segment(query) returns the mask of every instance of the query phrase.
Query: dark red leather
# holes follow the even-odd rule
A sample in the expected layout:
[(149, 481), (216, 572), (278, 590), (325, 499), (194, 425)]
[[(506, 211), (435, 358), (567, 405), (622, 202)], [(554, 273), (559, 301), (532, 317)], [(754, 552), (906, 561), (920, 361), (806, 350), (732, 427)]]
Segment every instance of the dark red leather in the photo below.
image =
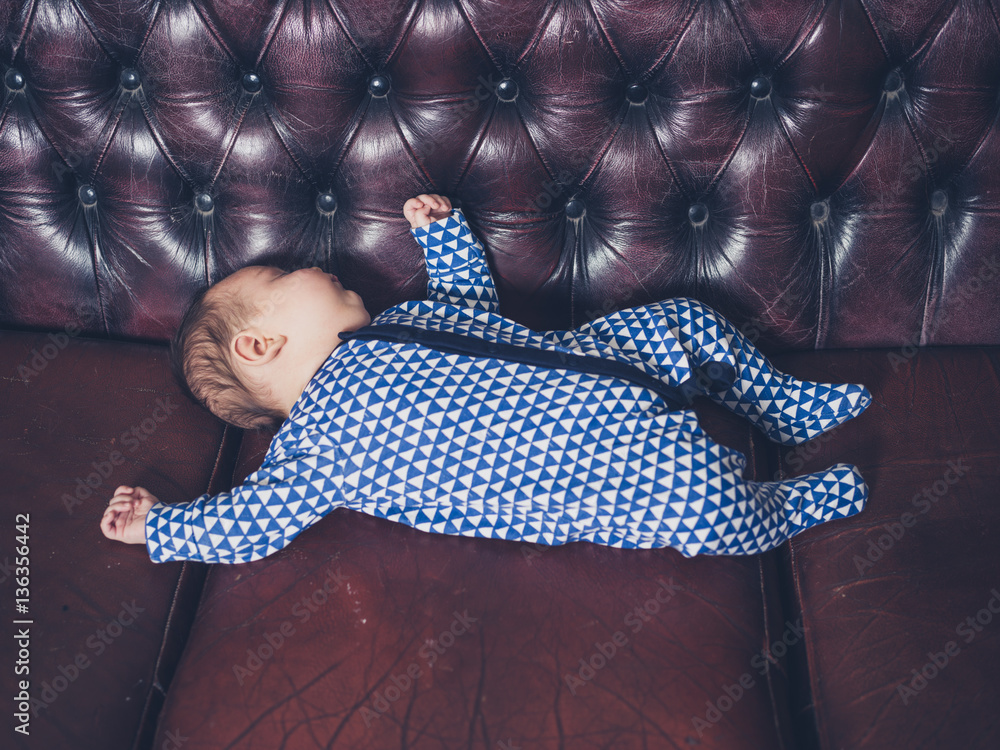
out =
[[(12, 709), (5, 718), (2, 746), (25, 748), (125, 748), (152, 729), (195, 611), (206, 568), (202, 564), (151, 564), (143, 546), (127, 547), (105, 539), (97, 526), (109, 499), (120, 484), (144, 485), (166, 503), (187, 500), (206, 490), (221, 491), (231, 475), (235, 453), (234, 432), (181, 396), (171, 378), (163, 347), (77, 338), (68, 340), (55, 356), (25, 381), (16, 378), (52, 340), (46, 335), (0, 331), (0, 412), (2, 416), (0, 463), (3, 542), (0, 546), (2, 592), (3, 695), (17, 695), (15, 680), (30, 678), (34, 703), (29, 738), (13, 732)], [(14, 634), (23, 626), (13, 625), (15, 590), (15, 518), (22, 513), (29, 515), (30, 640), (29, 675), (14, 675)]]
[[(171, 689), (160, 727), (184, 726), (192, 748), (461, 746), (628, 747), (690, 741), (709, 747), (747, 748), (784, 746), (789, 724), (783, 666), (760, 674), (749, 663), (784, 627), (774, 591), (764, 585), (775, 576), (772, 557), (686, 560), (673, 550), (624, 551), (580, 543), (556, 548), (433, 535), (342, 509), (303, 533), (286, 552), (248, 565), (213, 567), (181, 667)], [(724, 688), (718, 677), (734, 670), (751, 672), (756, 682), (723, 722), (698, 730), (692, 721)], [(706, 404), (706, 427), (720, 440), (755, 456), (746, 424)], [(262, 458), (263, 443), (237, 467), (237, 476)], [(457, 637), (442, 636), (456, 624)]]
[[(0, 559), (8, 556), (17, 512), (32, 516), (33, 691), (52, 678), (133, 597), (145, 612), (33, 722), (30, 739), (11, 732), (1, 742), (24, 748), (558, 747), (997, 747), (997, 639), (987, 627), (905, 706), (896, 685), (950, 639), (958, 622), (985, 606), (1000, 559), (994, 549), (1000, 325), (1000, 184), (998, 131), (1000, 8), (977, 0), (773, 2), (395, 0), (128, 2), (4, 0), (0, 13), (0, 410), (3, 478)], [(274, 558), (230, 569), (188, 565), (152, 566), (142, 550), (104, 541), (96, 524), (113, 484), (141, 484), (169, 502), (229, 488), (260, 464), (268, 435), (238, 435), (183, 398), (168, 374), (164, 347), (194, 291), (247, 264), (320, 265), (362, 295), (371, 313), (425, 293), (423, 258), (400, 212), (405, 199), (426, 191), (448, 194), (483, 241), (505, 315), (538, 329), (568, 328), (620, 308), (678, 295), (696, 296), (719, 309), (769, 352), (800, 352), (782, 360), (796, 376), (865, 382), (876, 398), (866, 415), (798, 451), (768, 444), (742, 423), (701, 405), (720, 440), (746, 451), (759, 478), (796, 474), (838, 461), (858, 462), (873, 491), (868, 511), (818, 528), (776, 553), (753, 559), (684, 560), (671, 551), (625, 552), (581, 545), (546, 552), (529, 566), (518, 545), (429, 535), (344, 511), (331, 515)], [(563, 676), (664, 575), (684, 588), (587, 686), (572, 696)], [(336, 560), (351, 582), (242, 687), (231, 670), (321, 577)], [(460, 610), (482, 619), (380, 718), (365, 727), (363, 709)], [(869, 570), (859, 574), (853, 558), (958, 458), (976, 467)], [(180, 406), (71, 517), (61, 499), (168, 395)], [(14, 580), (0, 571), (0, 638), (10, 644)], [(750, 662), (783, 635), (794, 642), (763, 676)], [(746, 673), (756, 681), (727, 711), (718, 708)], [(0, 692), (15, 694), (13, 670), (3, 666)]]
[(1000, 566), (998, 562), (1000, 459), (1000, 358), (996, 349), (959, 349), (939, 348), (902, 362), (888, 357), (899, 352), (871, 351), (778, 358), (781, 367), (810, 376), (837, 374), (876, 384), (875, 411), (812, 442), (816, 449), (783, 455), (780, 468), (813, 471), (842, 459), (859, 465), (874, 499), (863, 515), (803, 533), (786, 546), (783, 562), (795, 615), (803, 618), (807, 635), (802, 644), (810, 673), (801, 695), (801, 724), (815, 727), (821, 748), (849, 747), (864, 750), (891, 747), (992, 747), (1000, 744), (1000, 727), (992, 720), (1000, 703), (1000, 688), (995, 677), (1000, 660)]

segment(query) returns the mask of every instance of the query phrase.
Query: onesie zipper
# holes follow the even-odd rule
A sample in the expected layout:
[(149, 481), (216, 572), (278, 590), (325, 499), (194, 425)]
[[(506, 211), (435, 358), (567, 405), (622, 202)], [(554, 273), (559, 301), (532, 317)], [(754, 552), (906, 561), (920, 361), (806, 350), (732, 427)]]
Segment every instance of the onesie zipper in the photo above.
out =
[(690, 409), (690, 396), (704, 394), (705, 390), (695, 387), (691, 379), (677, 386), (672, 386), (624, 362), (589, 355), (531, 348), (503, 342), (494, 342), (450, 332), (432, 330), (401, 324), (387, 323), (366, 326), (353, 331), (342, 331), (337, 334), (342, 340), (359, 339), (365, 340), (378, 339), (402, 343), (416, 344), (444, 352), (499, 359), (553, 369), (563, 369), (619, 378), (656, 392), (671, 410)]

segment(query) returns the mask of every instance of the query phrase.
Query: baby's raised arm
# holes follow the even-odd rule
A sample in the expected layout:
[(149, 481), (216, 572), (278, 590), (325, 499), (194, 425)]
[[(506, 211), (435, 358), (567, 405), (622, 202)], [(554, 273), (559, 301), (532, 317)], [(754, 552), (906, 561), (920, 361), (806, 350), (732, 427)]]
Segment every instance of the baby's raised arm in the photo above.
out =
[(145, 519), (151, 507), (157, 502), (157, 498), (142, 487), (119, 486), (101, 520), (101, 530), (107, 538), (131, 544), (146, 544)]

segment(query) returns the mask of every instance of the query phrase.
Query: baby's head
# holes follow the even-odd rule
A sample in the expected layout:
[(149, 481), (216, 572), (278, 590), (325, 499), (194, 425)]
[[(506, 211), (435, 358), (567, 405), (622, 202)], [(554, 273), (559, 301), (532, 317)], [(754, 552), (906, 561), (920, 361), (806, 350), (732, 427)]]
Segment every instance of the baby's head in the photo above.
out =
[(311, 378), (341, 342), (338, 332), (360, 328), (371, 321), (359, 295), (342, 287), (336, 277), (315, 267), (290, 272), (271, 266), (247, 266), (195, 295), (171, 343), (170, 363), (175, 376), (188, 395), (225, 422), (246, 429), (278, 429)]

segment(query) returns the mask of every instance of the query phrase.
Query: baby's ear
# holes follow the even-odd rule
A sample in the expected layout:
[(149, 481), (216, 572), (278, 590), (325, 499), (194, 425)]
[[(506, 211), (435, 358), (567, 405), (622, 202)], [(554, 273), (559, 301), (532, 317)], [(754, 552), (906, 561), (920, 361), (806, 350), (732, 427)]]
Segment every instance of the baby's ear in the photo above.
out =
[(231, 349), (237, 361), (248, 366), (253, 366), (270, 363), (279, 354), (286, 341), (286, 337), (279, 335), (275, 337), (267, 337), (259, 329), (251, 328), (239, 332), (234, 337)]

